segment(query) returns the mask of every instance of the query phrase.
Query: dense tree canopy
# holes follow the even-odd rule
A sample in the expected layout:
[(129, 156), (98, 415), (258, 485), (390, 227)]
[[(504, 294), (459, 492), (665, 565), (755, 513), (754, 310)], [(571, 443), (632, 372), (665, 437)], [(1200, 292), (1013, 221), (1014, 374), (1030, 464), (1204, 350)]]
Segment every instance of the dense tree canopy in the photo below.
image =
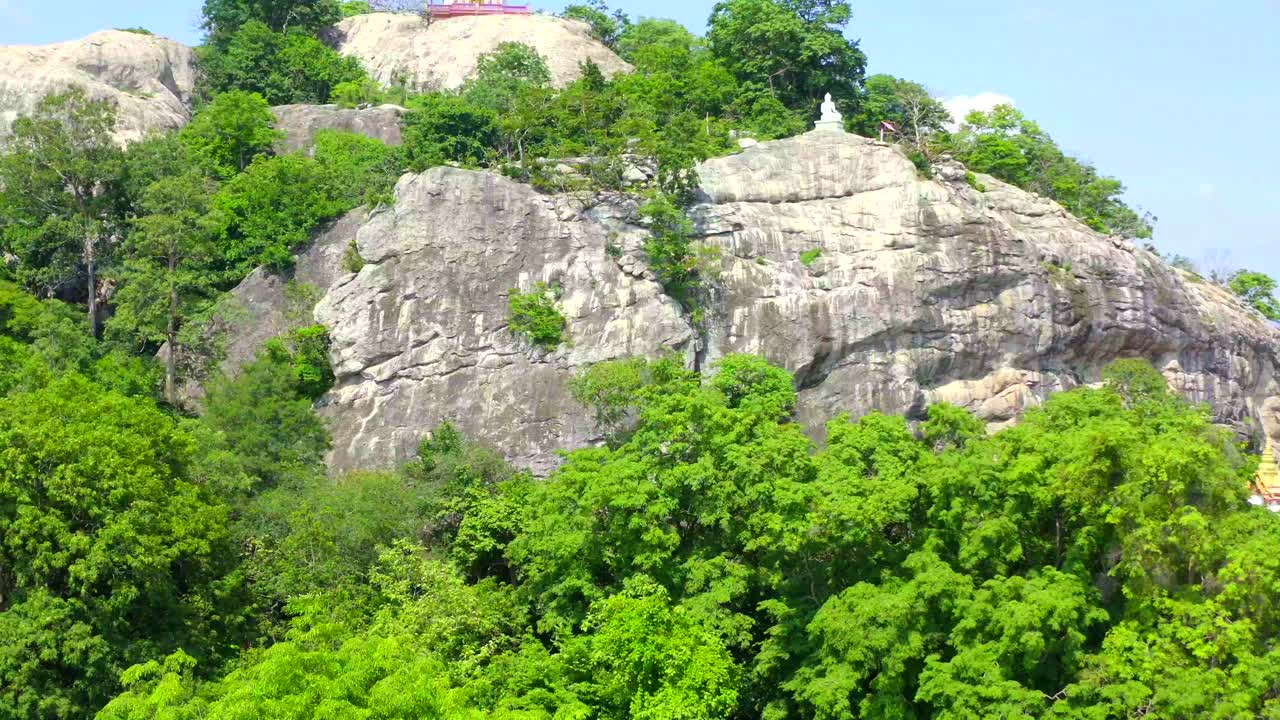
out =
[(1000, 105), (988, 112), (975, 111), (965, 118), (959, 130), (949, 142), (949, 148), (958, 159), (975, 172), (988, 173), (1006, 182), (1054, 199), (1095, 230), (1140, 238), (1151, 237), (1154, 218), (1141, 216), (1118, 199), (1125, 189), (1120, 180), (1100, 175), (1095, 168), (1065, 154), (1040, 126), (1009, 105)]
[(846, 38), (842, 33), (852, 14), (847, 0), (723, 0), (715, 5), (709, 23), (708, 40), (714, 53), (741, 81), (769, 86), (788, 107), (810, 111), (827, 91), (848, 107), (855, 106), (864, 80), (866, 60), (857, 43)]

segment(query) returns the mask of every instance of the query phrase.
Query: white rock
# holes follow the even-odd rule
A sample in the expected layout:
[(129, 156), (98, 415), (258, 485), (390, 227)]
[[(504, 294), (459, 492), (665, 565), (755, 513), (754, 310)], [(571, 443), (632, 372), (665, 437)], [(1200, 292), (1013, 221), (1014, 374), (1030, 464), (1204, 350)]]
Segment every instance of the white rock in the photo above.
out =
[(606, 76), (630, 71), (631, 67), (590, 35), (590, 27), (583, 22), (546, 15), (504, 15), (455, 17), (426, 23), (416, 15), (399, 13), (373, 13), (351, 17), (340, 22), (332, 32), (331, 42), (343, 54), (357, 57), (376, 80), (389, 85), (401, 79), (417, 90), (457, 89), (474, 73), (480, 56), (495, 51), (503, 42), (518, 42), (533, 46), (546, 61), (555, 86), (561, 87), (581, 77), (581, 64), (588, 60), (595, 62)]
[(43, 46), (0, 46), (0, 141), (7, 137), (16, 118), (33, 111), (43, 97), (80, 86), (94, 99), (111, 101), (117, 108), (116, 138), (123, 143), (135, 141), (152, 132), (179, 128), (189, 120), (196, 78), (195, 59), (193, 49), (166, 38), (123, 31), (110, 30), (95, 33), (79, 40)]

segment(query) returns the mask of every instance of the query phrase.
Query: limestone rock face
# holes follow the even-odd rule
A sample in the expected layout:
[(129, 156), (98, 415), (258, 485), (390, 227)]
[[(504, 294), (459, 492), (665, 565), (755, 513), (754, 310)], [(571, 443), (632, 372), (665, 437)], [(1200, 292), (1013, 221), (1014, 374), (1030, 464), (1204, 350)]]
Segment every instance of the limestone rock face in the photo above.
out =
[[(405, 175), (397, 185), (395, 206), (375, 213), (355, 237), (366, 266), (357, 274), (339, 279), (316, 309), (316, 319), (329, 328), (338, 384), (322, 404), (336, 438), (331, 467), (341, 469), (385, 466), (409, 458), (426, 432), (445, 420), (452, 421), (472, 437), (504, 450), (517, 463), (544, 473), (556, 464), (556, 448), (583, 446), (599, 438), (590, 415), (572, 400), (565, 384), (576, 370), (602, 360), (679, 351), (691, 362), (696, 339), (674, 303), (636, 266), (631, 274), (605, 249), (610, 236), (636, 236), (603, 211), (587, 213), (569, 197), (544, 196), (527, 186), (493, 174), (438, 167), (420, 175)], [(550, 353), (532, 348), (507, 330), (507, 301), (513, 287), (528, 291), (540, 280), (563, 290), (557, 303), (567, 320), (568, 343)]]
[(296, 104), (272, 107), (277, 120), (276, 128), (286, 134), (278, 149), (282, 152), (309, 150), (312, 146), (316, 132), (327, 129), (351, 132), (380, 140), (389, 145), (396, 146), (402, 144), (400, 118), (406, 112), (405, 108), (391, 104), (359, 109), (348, 109), (333, 105), (317, 105)]
[[(983, 194), (969, 187), (959, 164), (941, 164), (937, 180), (921, 180), (909, 160), (893, 146), (847, 134), (811, 133), (794, 139), (762, 144), (734, 156), (708, 161), (699, 170), (706, 203), (699, 208), (699, 222), (708, 241), (722, 247), (725, 260), (717, 321), (707, 342), (712, 357), (731, 352), (758, 353), (794, 372), (801, 391), (800, 417), (814, 428), (842, 411), (857, 415), (874, 409), (920, 417), (927, 404), (943, 400), (964, 405), (992, 424), (1008, 422), (1049, 393), (1099, 381), (1102, 367), (1119, 357), (1151, 359), (1175, 388), (1194, 401), (1211, 403), (1219, 420), (1247, 429), (1270, 414), (1263, 410), (1280, 391), (1277, 357), (1280, 332), (1220, 287), (1198, 281), (1127, 241), (1098, 235), (1054, 203), (982, 175)], [(820, 258), (806, 267), (800, 255), (819, 249)]]
[[(908, 159), (892, 145), (829, 131), (759, 145), (700, 166), (701, 201), (692, 211), (703, 242), (721, 248), (721, 266), (705, 331), (696, 332), (648, 271), (635, 205), (618, 197), (592, 199), (544, 194), (494, 174), (442, 168), (400, 179), (395, 205), (355, 224), (354, 237), (367, 265), (356, 275), (338, 273), (314, 315), (330, 329), (338, 384), (321, 405), (335, 432), (334, 470), (390, 466), (410, 456), (423, 435), (444, 419), (540, 473), (556, 466), (556, 452), (599, 440), (590, 416), (570, 398), (566, 383), (576, 370), (599, 360), (676, 351), (692, 367), (709, 372), (727, 352), (757, 353), (794, 372), (800, 391), (799, 418), (818, 436), (825, 422), (840, 413), (861, 414), (877, 409), (920, 419), (929, 404), (944, 400), (967, 407), (996, 428), (1011, 422), (1051, 393), (1098, 382), (1103, 366), (1120, 357), (1150, 358), (1178, 392), (1211, 406), (1218, 419), (1259, 440), (1263, 432), (1280, 439), (1280, 332), (1226, 291), (1175, 269), (1131, 242), (1094, 233), (1052, 202), (983, 176), (984, 193), (967, 185), (963, 166), (940, 162), (935, 179), (921, 179)], [(571, 344), (548, 353), (529, 348), (506, 329), (507, 296), (512, 288), (530, 289), (539, 280), (560, 286)]]
[(340, 22), (331, 33), (331, 42), (342, 54), (358, 57), (372, 77), (387, 86), (401, 80), (411, 88), (422, 91), (458, 88), (475, 72), (479, 56), (495, 51), (502, 42), (520, 42), (534, 47), (547, 62), (554, 86), (561, 87), (581, 77), (581, 63), (587, 60), (595, 62), (606, 76), (629, 71), (631, 67), (590, 35), (589, 26), (579, 21), (543, 15), (466, 16), (435, 20), (429, 24), (416, 15), (400, 13), (371, 13), (348, 18)]
[(116, 136), (122, 143), (135, 141), (152, 132), (179, 128), (189, 120), (196, 78), (195, 57), (192, 49), (166, 38), (109, 29), (75, 41), (43, 46), (12, 46), (0, 48), (0, 143), (9, 135), (13, 121), (20, 115), (31, 113), (44, 96), (65, 91), (74, 86), (83, 87), (91, 98), (111, 101), (118, 109)]

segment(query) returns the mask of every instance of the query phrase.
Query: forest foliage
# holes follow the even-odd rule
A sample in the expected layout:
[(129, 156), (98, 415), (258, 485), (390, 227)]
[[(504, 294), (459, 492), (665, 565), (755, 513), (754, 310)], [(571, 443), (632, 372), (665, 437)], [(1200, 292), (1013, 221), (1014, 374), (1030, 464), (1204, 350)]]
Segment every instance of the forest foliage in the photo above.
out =
[[(549, 478), (532, 478), (446, 424), (426, 429), (416, 457), (397, 469), (329, 477), (323, 462), (332, 440), (315, 407), (335, 382), (325, 327), (301, 327), (271, 341), (234, 376), (215, 372), (227, 291), (257, 267), (288, 277), (295, 255), (324, 224), (359, 207), (370, 213), (392, 204), (400, 174), (445, 164), (490, 169), (548, 190), (630, 193), (653, 275), (699, 327), (710, 303), (716, 258), (696, 242), (687, 213), (700, 160), (734, 150), (738, 137), (783, 138), (805, 131), (822, 92), (835, 94), (852, 131), (874, 136), (885, 119), (922, 168), (949, 153), (976, 171), (1053, 197), (1096, 229), (1144, 237), (1151, 225), (1120, 201), (1121, 184), (1063, 153), (1035, 123), (1008, 107), (953, 120), (918, 82), (866, 73), (863, 51), (845, 35), (851, 10), (840, 0), (725, 0), (715, 6), (705, 38), (665, 19), (631, 19), (595, 0), (565, 9), (637, 69), (609, 79), (588, 63), (579, 80), (555, 89), (544, 58), (519, 42), (502, 45), (456, 93), (381, 87), (321, 40), (331, 23), (368, 6), (324, 0), (206, 0), (200, 105), (186, 129), (119, 147), (111, 135), (116, 110), (75, 90), (52, 95), (15, 124), (0, 173), (0, 720), (262, 718), (718, 718), (1280, 717), (1279, 518), (1245, 502), (1256, 459), (1139, 360), (1112, 365), (1099, 387), (1060, 394), (999, 435), (959, 408), (938, 404), (913, 421), (879, 414), (831, 419), (819, 444), (796, 423), (794, 377), (754, 356), (725, 356), (704, 377), (669, 359), (601, 362), (569, 383), (606, 440), (568, 453)], [(362, 104), (389, 100), (406, 105), (403, 148), (351, 133), (320, 131), (305, 152), (284, 153), (272, 106), (291, 102)], [(572, 341), (554, 287), (536, 284), (509, 294), (509, 330), (548, 352)], [(1244, 271), (1223, 281), (1266, 317), (1280, 317), (1272, 279)], [(624, 179), (629, 161), (652, 167), (652, 181), (636, 188)], [(572, 183), (543, 159), (585, 158)], [(199, 414), (182, 397), (190, 380), (203, 381)]]

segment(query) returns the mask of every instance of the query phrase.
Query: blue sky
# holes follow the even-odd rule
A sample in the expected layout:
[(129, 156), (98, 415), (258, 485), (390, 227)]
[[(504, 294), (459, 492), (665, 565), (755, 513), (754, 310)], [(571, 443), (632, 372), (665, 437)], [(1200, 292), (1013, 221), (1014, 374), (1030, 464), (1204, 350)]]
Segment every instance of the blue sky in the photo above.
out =
[[(1280, 279), (1280, 40), (1280, 0), (1223, 0), (1215, 4), (1182, 0), (1074, 0), (1069, 3), (1034, 0), (977, 3), (948, 0), (855, 0), (849, 36), (860, 39), (872, 72), (888, 72), (921, 82), (941, 97), (973, 97), (989, 93), (1006, 96), (1057, 139), (1065, 149), (1123, 180), (1129, 188), (1126, 200), (1158, 215), (1155, 243), (1161, 250), (1262, 270)], [(97, 29), (139, 25), (190, 44), (198, 41), (199, 0), (0, 0), (0, 44), (39, 44), (78, 37)], [(713, 0), (617, 0), (612, 4), (635, 15), (671, 17), (701, 32)], [(563, 3), (534, 1), (535, 7), (556, 11)]]

